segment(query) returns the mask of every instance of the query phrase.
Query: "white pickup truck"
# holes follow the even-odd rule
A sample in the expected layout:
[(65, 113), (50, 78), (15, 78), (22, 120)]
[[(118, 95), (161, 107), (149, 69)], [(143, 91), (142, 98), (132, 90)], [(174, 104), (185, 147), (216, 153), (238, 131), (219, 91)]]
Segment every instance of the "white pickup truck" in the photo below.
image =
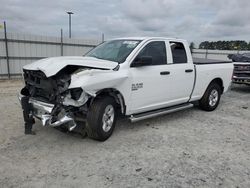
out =
[(104, 141), (110, 137), (115, 127), (117, 116), (120, 115), (127, 117), (133, 122), (179, 110), (191, 108), (197, 101), (202, 110), (211, 111), (215, 109), (219, 103), (221, 95), (226, 91), (230, 85), (233, 71), (233, 64), (229, 62), (214, 61), (199, 59), (193, 60), (187, 41), (185, 40), (170, 38), (160, 38), (146, 37), (144, 38), (122, 38), (108, 41), (101, 44), (82, 57), (56, 57), (43, 59), (23, 67), (25, 86), (21, 91), (19, 97), (22, 105), (25, 124), (25, 134), (33, 134), (32, 127), (35, 121), (33, 117), (40, 119), (43, 125), (55, 127), (60, 126), (66, 127), (71, 131), (81, 127), (87, 134), (90, 137), (97, 140)]

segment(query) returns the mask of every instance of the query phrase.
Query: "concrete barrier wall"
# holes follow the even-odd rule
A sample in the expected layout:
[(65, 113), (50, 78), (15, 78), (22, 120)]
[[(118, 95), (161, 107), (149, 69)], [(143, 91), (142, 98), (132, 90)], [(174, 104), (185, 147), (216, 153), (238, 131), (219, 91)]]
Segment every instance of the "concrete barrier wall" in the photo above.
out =
[(192, 52), (193, 57), (199, 58), (203, 58), (219, 60), (229, 60), (227, 56), (229, 55), (227, 54), (234, 54), (241, 53), (239, 54), (246, 53), (250, 53), (250, 51), (239, 51), (233, 50), (235, 51), (227, 50), (213, 50), (197, 49), (193, 49)]
[(35, 35), (12, 33), (7, 33), (8, 58), (6, 55), (6, 47), (5, 42), (6, 42), (5, 38), (4, 33), (0, 32), (0, 78), (8, 77), (8, 68), (7, 57), (9, 60), (9, 73), (11, 77), (20, 76), (22, 72), (22, 67), (27, 64), (31, 63), (42, 58), (48, 57), (63, 56), (76, 56), (83, 55), (101, 42), (101, 40), (87, 39), (74, 39), (55, 37), (39, 36)]

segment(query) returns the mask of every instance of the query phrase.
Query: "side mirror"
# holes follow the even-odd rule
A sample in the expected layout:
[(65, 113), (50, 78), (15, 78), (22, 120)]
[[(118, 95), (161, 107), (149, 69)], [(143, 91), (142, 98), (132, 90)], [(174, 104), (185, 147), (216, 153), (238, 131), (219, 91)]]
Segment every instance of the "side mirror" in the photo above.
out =
[(143, 56), (139, 57), (136, 57), (133, 62), (132, 61), (131, 67), (138, 67), (152, 65), (152, 56)]

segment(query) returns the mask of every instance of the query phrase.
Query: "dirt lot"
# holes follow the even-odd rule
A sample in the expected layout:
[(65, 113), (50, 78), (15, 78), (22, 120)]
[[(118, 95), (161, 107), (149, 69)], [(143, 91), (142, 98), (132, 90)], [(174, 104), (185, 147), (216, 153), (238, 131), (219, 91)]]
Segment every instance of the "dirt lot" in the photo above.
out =
[(22, 115), (16, 95), (23, 83), (19, 81), (1, 81), (0, 86), (0, 105), (1, 109), (0, 118), (0, 187), (131, 187), (245, 187), (250, 188), (250, 87), (244, 86), (233, 86), (231, 90), (222, 97), (221, 103), (216, 111), (208, 113), (195, 108), (132, 124), (125, 120), (120, 120), (112, 137), (105, 142), (101, 143), (87, 138), (83, 139), (77, 134), (61, 132), (53, 128), (43, 127), (38, 123), (34, 126), (37, 136), (24, 136), (23, 131), (23, 122)]

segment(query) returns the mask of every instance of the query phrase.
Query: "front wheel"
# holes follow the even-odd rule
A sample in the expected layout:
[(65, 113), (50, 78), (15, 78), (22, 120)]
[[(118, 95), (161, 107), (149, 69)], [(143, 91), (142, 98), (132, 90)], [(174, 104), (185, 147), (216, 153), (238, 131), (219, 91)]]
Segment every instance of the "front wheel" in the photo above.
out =
[(87, 117), (87, 123), (86, 127), (87, 133), (89, 137), (100, 141), (104, 141), (108, 139), (112, 134), (115, 126), (117, 113), (116, 115), (116, 103), (112, 97), (103, 97), (105, 98), (101, 98), (94, 100), (94, 101), (90, 107), (89, 110)]
[(208, 87), (205, 93), (199, 102), (199, 104), (200, 108), (206, 111), (212, 111), (216, 109), (220, 101), (220, 97), (221, 97), (222, 90), (219, 84), (215, 83), (211, 83)]

